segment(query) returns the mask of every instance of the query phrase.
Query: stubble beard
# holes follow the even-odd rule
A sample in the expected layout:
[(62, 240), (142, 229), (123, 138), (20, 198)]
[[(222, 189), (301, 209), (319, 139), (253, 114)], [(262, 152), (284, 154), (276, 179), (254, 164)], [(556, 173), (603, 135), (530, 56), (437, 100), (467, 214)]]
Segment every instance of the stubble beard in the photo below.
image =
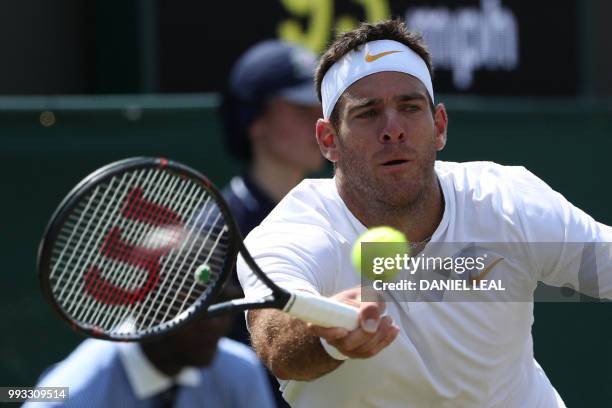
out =
[(340, 143), (340, 148), (342, 160), (336, 163), (336, 176), (342, 185), (342, 189), (352, 198), (353, 204), (358, 206), (363, 211), (379, 214), (384, 218), (388, 216), (403, 216), (413, 213), (419, 213), (425, 205), (431, 189), (436, 185), (434, 166), (436, 158), (436, 151), (432, 140), (431, 149), (418, 156), (416, 176), (408, 179), (405, 174), (390, 174), (382, 178), (377, 176), (368, 168), (369, 164), (364, 163), (363, 157)]

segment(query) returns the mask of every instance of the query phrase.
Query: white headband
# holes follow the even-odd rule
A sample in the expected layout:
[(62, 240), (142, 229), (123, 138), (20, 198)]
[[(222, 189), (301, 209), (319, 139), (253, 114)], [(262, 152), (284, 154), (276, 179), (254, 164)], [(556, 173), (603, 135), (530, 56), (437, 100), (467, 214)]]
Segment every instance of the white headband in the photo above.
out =
[(404, 44), (391, 40), (378, 40), (367, 43), (360, 47), (359, 51), (354, 50), (346, 54), (329, 68), (324, 77), (321, 85), (322, 105), (324, 118), (329, 119), (335, 105), (342, 94), (348, 87), (358, 80), (368, 75), (385, 71), (402, 72), (413, 76), (420, 80), (426, 88), (433, 103), (434, 99), (433, 88), (430, 73), (423, 59), (415, 52)]

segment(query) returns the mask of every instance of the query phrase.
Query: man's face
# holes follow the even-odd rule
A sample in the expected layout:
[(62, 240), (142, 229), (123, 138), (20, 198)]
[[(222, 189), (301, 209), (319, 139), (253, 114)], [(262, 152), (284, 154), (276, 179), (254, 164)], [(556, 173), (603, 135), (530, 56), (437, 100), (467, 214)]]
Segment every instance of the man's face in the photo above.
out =
[(283, 162), (303, 172), (311, 172), (320, 170), (324, 162), (316, 142), (315, 133), (315, 127), (317, 120), (322, 116), (320, 106), (299, 105), (278, 98), (271, 101), (265, 112), (258, 120), (255, 135), (255, 143), (261, 143), (262, 148), (276, 160)]
[(203, 367), (208, 365), (212, 362), (217, 350), (217, 344), (220, 338), (224, 336), (229, 330), (234, 319), (233, 315), (225, 315), (218, 317), (198, 320), (189, 324), (166, 337), (164, 340), (172, 359), (183, 366)]
[[(236, 314), (226, 314), (212, 318), (205, 318), (201, 317), (164, 337), (152, 341), (156, 345), (155, 349), (159, 352), (155, 355), (164, 363), (179, 367), (191, 366), (196, 367), (202, 367), (210, 365), (217, 351), (217, 342), (228, 333), (235, 318)], [(215, 303), (227, 301), (238, 297), (240, 292), (234, 285), (228, 285), (221, 292)]]
[(318, 128), (318, 142), (327, 158), (336, 163), (336, 173), (341, 187), (368, 203), (380, 202), (392, 207), (410, 206), (419, 200), (428, 184), (435, 177), (433, 169), (437, 150), (443, 149), (446, 138), (446, 116), (443, 105), (438, 106), (434, 115), (431, 111), (426, 89), (420, 81), (407, 74), (395, 72), (382, 72), (365, 77), (351, 85), (343, 95), (339, 107), (339, 126), (331, 131), (333, 139), (331, 150), (326, 143), (332, 141), (321, 135), (326, 133)]

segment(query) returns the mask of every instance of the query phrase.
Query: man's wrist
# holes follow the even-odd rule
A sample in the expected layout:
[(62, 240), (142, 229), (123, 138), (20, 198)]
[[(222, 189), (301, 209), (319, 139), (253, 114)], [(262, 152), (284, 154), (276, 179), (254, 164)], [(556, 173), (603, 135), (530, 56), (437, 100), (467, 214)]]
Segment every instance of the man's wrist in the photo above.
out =
[(351, 358), (347, 356), (342, 353), (335, 347), (328, 343), (324, 338), (320, 337), (320, 340), (321, 344), (326, 352), (330, 356), (334, 359), (339, 361), (343, 361), (348, 359)]

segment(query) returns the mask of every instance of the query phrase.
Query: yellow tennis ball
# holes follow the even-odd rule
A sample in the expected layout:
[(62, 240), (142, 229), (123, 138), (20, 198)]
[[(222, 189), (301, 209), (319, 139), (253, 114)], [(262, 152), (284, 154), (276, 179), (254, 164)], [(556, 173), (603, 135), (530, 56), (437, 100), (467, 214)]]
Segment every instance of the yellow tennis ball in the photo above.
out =
[[(370, 229), (358, 237), (353, 246), (352, 251), (352, 262), (356, 271), (370, 280), (390, 280), (396, 276), (403, 268), (397, 268), (398, 255), (402, 261), (405, 254), (409, 255), (409, 250), (408, 241), (403, 232), (388, 226), (379, 226)], [(362, 243), (372, 243), (367, 247), (362, 266)]]

